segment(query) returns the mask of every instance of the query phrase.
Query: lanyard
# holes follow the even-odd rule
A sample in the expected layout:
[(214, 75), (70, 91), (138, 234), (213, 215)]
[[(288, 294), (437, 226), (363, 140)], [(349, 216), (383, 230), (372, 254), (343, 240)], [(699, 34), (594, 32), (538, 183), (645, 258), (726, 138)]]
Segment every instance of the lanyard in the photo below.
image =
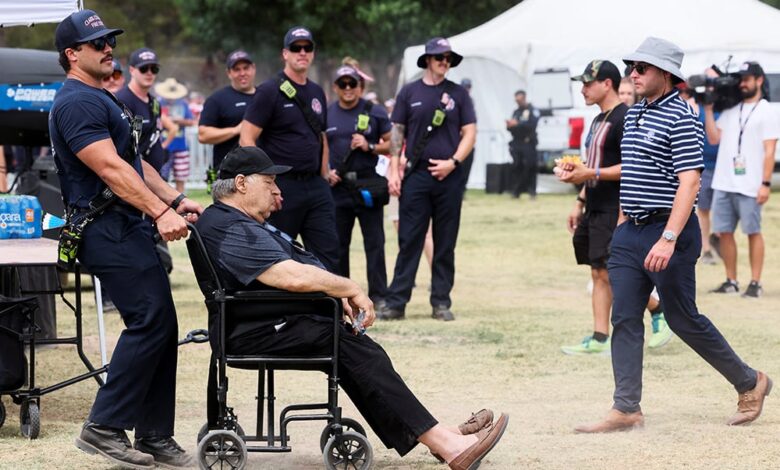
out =
[(750, 111), (745, 120), (743, 124), (742, 119), (742, 113), (744, 102), (740, 104), (740, 108), (739, 123), (740, 129), (738, 141), (738, 148), (737, 155), (741, 155), (741, 146), (744, 130), (748, 122), (754, 111), (760, 102), (759, 100), (753, 107)]

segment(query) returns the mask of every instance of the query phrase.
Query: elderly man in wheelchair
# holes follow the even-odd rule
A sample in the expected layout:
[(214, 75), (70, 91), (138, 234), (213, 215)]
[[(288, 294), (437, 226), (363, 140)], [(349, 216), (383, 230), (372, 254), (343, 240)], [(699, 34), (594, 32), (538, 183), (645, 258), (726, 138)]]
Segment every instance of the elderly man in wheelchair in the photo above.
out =
[(337, 337), (338, 382), (384, 445), (403, 456), (420, 443), (428, 447), (433, 455), (453, 469), (475, 469), (500, 439), (508, 423), (508, 415), (502, 414), (494, 423), (491, 410), (482, 410), (458, 427), (442, 426), (418, 400), (395, 370), (386, 352), (364, 332), (375, 320), (374, 306), (364, 291), (354, 281), (327, 272), (319, 261), (288, 236), (269, 224), (266, 220), (281, 203), (281, 193), (274, 179), (288, 171), (291, 167), (275, 165), (263, 151), (256, 147), (242, 147), (231, 151), (224, 160), (211, 190), (215, 203), (204, 211), (195, 225), (217, 273), (228, 290), (246, 290), (257, 284), (295, 293), (321, 293), (343, 301), (343, 319), (336, 329), (331, 318), (314, 315), (288, 315), (273, 319), (266, 317), (231, 334), (228, 342), (230, 354), (247, 355), (288, 355), (296, 357), (327, 354), (333, 351), (334, 331)]

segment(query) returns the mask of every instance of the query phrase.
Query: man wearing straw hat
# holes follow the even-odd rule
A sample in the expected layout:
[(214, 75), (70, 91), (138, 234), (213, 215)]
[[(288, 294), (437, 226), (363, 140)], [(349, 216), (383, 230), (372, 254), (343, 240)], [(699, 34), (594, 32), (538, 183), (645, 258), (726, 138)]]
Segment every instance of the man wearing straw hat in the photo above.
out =
[(575, 427), (576, 432), (591, 433), (621, 431), (643, 426), (644, 420), (640, 405), (642, 388), (643, 312), (648, 297), (655, 285), (665, 306), (667, 323), (678, 336), (731, 383), (739, 394), (737, 411), (727, 422), (730, 426), (753, 422), (761, 413), (765, 396), (771, 391), (772, 381), (762, 372), (754, 370), (740, 359), (710, 320), (698, 312), (695, 300), (695, 265), (701, 250), (701, 233), (694, 209), (700, 185), (700, 173), (702, 169), (703, 128), (689, 105), (680, 98), (676, 84), (685, 81), (680, 69), (684, 53), (678, 46), (663, 39), (648, 37), (636, 51), (623, 59), (631, 70), (630, 76), (643, 100), (632, 107), (626, 115), (623, 132), (620, 201), (622, 212), (613, 236), (608, 266), (609, 278), (613, 291), (612, 334), (612, 352), (615, 386), (613, 407), (602, 422)]
[(196, 122), (187, 102), (183, 98), (188, 95), (188, 89), (172, 77), (154, 86), (155, 94), (161, 98), (162, 115), (166, 116), (176, 124), (179, 129), (167, 148), (167, 158), (161, 174), (167, 180), (172, 172), (177, 191), (184, 192), (185, 182), (189, 176), (190, 160), (190, 155), (184, 128), (194, 125)]

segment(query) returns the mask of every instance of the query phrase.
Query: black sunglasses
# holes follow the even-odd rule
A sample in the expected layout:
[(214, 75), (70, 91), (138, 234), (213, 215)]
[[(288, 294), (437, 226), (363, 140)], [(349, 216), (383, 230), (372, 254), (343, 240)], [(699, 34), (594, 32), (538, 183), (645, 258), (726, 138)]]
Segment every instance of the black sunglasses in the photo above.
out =
[(358, 82), (354, 80), (340, 80), (335, 84), (342, 90), (344, 90), (349, 87), (349, 88), (353, 89), (357, 88), (358, 84)]
[(313, 52), (314, 48), (314, 44), (309, 43), (304, 45), (298, 44), (294, 44), (290, 45), (288, 49), (289, 51), (294, 53), (298, 53), (302, 50), (306, 52), (307, 53)]
[(156, 75), (159, 73), (160, 69), (158, 65), (151, 64), (153, 65), (145, 65), (138, 68), (139, 71), (143, 74), (144, 74), (151, 70), (152, 73)]
[(106, 36), (94, 39), (86, 42), (89, 44), (97, 51), (103, 51), (107, 43), (111, 48), (115, 48), (117, 43), (116, 36), (110, 35), (111, 36)]
[(122, 77), (122, 72), (117, 70), (115, 70), (112, 74), (107, 76), (103, 78), (103, 81), (108, 81), (112, 79), (115, 80), (119, 80), (120, 77)]
[(437, 54), (432, 56), (435, 60), (440, 62), (442, 61), (446, 61), (449, 63), (453, 62), (452, 61), (452, 56), (449, 54)]
[(644, 75), (651, 66), (650, 64), (643, 63), (639, 62), (641, 63), (635, 63), (631, 64), (630, 68), (635, 71), (640, 75)]

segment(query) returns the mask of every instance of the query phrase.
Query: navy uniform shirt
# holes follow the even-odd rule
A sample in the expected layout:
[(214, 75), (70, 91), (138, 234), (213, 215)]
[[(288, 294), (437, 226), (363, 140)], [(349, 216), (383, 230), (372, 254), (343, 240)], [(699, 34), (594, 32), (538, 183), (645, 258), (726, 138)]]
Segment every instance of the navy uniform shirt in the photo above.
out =
[[(158, 111), (154, 117), (151, 108), (153, 104), (144, 102), (139, 98), (126, 86), (116, 93), (116, 97), (120, 101), (132, 112), (134, 116), (141, 116), (143, 119), (142, 134), (141, 142), (139, 142), (139, 152), (148, 163), (159, 172), (166, 160), (165, 152), (161, 145), (162, 141), (161, 132), (163, 128), (159, 110), (159, 104), (157, 104)], [(156, 140), (151, 147), (149, 145), (155, 138)]]
[(704, 167), (702, 155), (704, 134), (702, 125), (689, 104), (679, 97), (679, 93), (676, 89), (649, 104), (645, 99), (631, 107), (625, 117), (621, 147), (622, 158), (620, 192), (620, 202), (622, 210), (627, 216), (639, 220), (645, 219), (655, 210), (672, 208), (679, 183), (678, 173), (690, 170), (700, 170)]
[[(275, 164), (292, 166), (294, 172), (320, 173), (321, 147), (319, 139), (306, 120), (302, 111), (294, 101), (287, 98), (280, 90), (280, 74), (262, 83), (257, 89), (255, 96), (246, 111), (244, 119), (263, 130), (256, 144), (266, 152)], [(299, 85), (288, 79), (305, 105), (310, 108), (320, 121), (321, 131), (325, 131), (326, 113), (326, 101), (325, 94), (321, 87), (309, 79), (305, 85)]]
[[(366, 100), (360, 98), (357, 105), (350, 109), (342, 109), (337, 101), (328, 107), (326, 132), (330, 155), (330, 166), (334, 169), (340, 169), (346, 156), (351, 152), (350, 146), (353, 134), (357, 132), (358, 116), (364, 113)], [(383, 107), (374, 105), (369, 112), (369, 123), (367, 129), (362, 132), (368, 143), (377, 144), (381, 136), (391, 131), (391, 124), (387, 113)], [(357, 148), (350, 158), (349, 166), (345, 171), (353, 171), (361, 173), (373, 171), (377, 162), (377, 155)]]
[[(199, 125), (220, 128), (227, 128), (237, 126), (243, 120), (246, 109), (256, 93), (244, 93), (236, 90), (231, 86), (227, 86), (211, 95), (205, 102), (199, 120)], [(224, 157), (229, 151), (238, 146), (240, 136), (236, 136), (223, 142), (213, 145), (213, 168), (217, 169)]]
[[(122, 109), (101, 89), (95, 88), (75, 79), (67, 79), (56, 95), (49, 116), (49, 129), (63, 194), (68, 205), (87, 208), (89, 202), (105, 187), (105, 183), (88, 167), (75, 155), (92, 143), (106, 139), (111, 139), (120, 157), (131, 143), (131, 127)], [(140, 158), (136, 157), (132, 165), (139, 175), (143, 175)]]
[(459, 85), (447, 80), (435, 86), (427, 85), (420, 79), (404, 86), (398, 94), (391, 119), (392, 122), (405, 125), (406, 155), (411, 158), (416, 141), (423, 135), (426, 127), (431, 124), (434, 111), (438, 108), (444, 92), (445, 83), (449, 83), (449, 95), (444, 109), (446, 117), (443, 125), (434, 131), (420, 158), (420, 161), (431, 159), (449, 159), (456, 151), (461, 138), (460, 133), (463, 126), (476, 123), (476, 116), (473, 103), (467, 91)]

